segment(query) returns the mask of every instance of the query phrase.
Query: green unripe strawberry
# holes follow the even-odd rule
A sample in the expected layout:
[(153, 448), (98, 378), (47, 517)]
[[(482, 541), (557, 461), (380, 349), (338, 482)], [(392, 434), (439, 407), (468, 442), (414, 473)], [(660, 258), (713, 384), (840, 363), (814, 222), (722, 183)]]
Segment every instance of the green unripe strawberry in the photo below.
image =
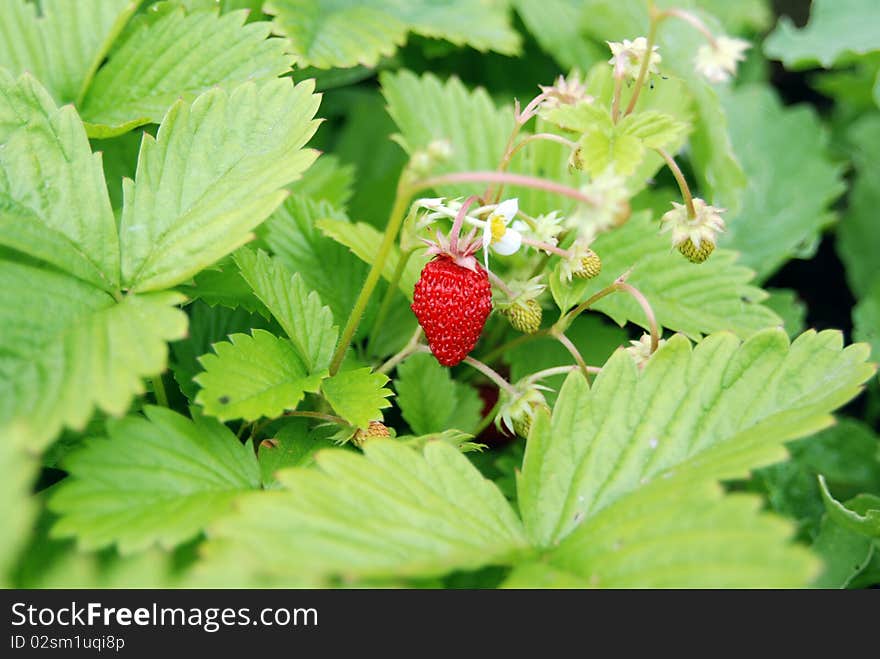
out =
[(695, 246), (691, 239), (688, 238), (678, 245), (678, 250), (689, 260), (694, 263), (703, 263), (711, 254), (714, 250), (715, 246), (713, 242), (709, 240), (702, 240), (699, 247)]
[(516, 302), (502, 312), (508, 319), (512, 327), (525, 334), (532, 334), (536, 332), (540, 329), (542, 318), (542, 309), (539, 303), (533, 299)]
[(599, 256), (594, 252), (591, 249), (588, 254), (581, 259), (580, 267), (572, 272), (573, 276), (580, 279), (591, 279), (597, 276), (601, 271), (602, 264)]

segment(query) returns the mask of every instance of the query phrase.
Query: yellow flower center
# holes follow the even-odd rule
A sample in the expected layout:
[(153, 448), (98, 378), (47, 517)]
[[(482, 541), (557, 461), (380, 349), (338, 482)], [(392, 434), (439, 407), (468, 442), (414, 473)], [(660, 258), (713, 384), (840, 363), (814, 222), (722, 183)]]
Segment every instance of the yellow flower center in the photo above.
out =
[(503, 216), (498, 215), (493, 215), (489, 218), (492, 238), (491, 243), (497, 243), (503, 237), (506, 231), (506, 227)]

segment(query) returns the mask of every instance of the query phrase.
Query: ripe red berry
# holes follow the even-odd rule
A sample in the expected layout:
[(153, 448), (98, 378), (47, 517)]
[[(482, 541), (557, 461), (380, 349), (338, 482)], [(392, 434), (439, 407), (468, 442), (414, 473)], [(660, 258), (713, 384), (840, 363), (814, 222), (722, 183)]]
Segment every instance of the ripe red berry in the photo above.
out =
[(453, 366), (461, 362), (474, 347), (480, 335), (491, 309), (491, 288), (487, 273), (479, 264), (475, 264), (473, 270), (458, 265), (448, 256), (441, 254), (426, 264), (414, 289), (414, 298), (411, 307), (425, 333), (430, 349), (441, 365)]

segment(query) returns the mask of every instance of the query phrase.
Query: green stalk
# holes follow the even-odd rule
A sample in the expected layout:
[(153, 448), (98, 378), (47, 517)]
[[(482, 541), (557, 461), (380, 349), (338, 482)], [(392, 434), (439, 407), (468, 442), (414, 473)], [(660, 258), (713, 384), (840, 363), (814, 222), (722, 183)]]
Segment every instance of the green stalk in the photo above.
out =
[(397, 266), (383, 298), (372, 327), (369, 340), (372, 343), (372, 337), (377, 336), (386, 319), (400, 280), (407, 264), (414, 250), (409, 250), (401, 253)]

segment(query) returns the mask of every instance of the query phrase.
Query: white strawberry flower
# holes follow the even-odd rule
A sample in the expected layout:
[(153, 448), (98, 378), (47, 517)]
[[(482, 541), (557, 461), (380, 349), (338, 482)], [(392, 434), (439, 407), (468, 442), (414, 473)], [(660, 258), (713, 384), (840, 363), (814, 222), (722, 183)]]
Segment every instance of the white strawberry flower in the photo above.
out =
[(744, 52), (751, 47), (750, 43), (744, 40), (722, 36), (716, 39), (714, 44), (705, 44), (699, 47), (694, 62), (696, 71), (711, 82), (725, 82), (735, 75), (738, 63), (746, 59)]
[(706, 204), (704, 200), (694, 197), (693, 202), (695, 217), (689, 217), (686, 205), (672, 201), (673, 210), (666, 212), (661, 219), (664, 231), (671, 230), (673, 247), (678, 247), (689, 239), (698, 250), (704, 241), (711, 243), (713, 248), (717, 241), (717, 233), (725, 231), (725, 224), (720, 214), (726, 210)]
[(482, 242), (485, 265), (488, 271), (488, 252), (490, 248), (497, 253), (504, 256), (511, 255), (519, 249), (522, 243), (522, 232), (528, 227), (522, 221), (512, 222), (519, 210), (517, 198), (512, 198), (499, 203), (483, 223), (483, 233)]
[[(616, 71), (621, 70), (624, 76), (634, 80), (638, 78), (643, 60), (647, 53), (647, 38), (639, 37), (632, 41), (625, 39), (621, 42), (606, 42), (613, 54), (608, 63), (613, 65)], [(648, 63), (647, 74), (659, 74), (658, 66), (662, 59), (661, 55), (657, 52), (658, 48), (655, 44), (652, 49)]]
[[(635, 361), (638, 368), (642, 369), (646, 365), (652, 354), (652, 339), (650, 334), (644, 333), (639, 340), (630, 340), (630, 346), (625, 347), (625, 351), (631, 355)], [(658, 349), (666, 343), (665, 339), (660, 339), (658, 343)]]

